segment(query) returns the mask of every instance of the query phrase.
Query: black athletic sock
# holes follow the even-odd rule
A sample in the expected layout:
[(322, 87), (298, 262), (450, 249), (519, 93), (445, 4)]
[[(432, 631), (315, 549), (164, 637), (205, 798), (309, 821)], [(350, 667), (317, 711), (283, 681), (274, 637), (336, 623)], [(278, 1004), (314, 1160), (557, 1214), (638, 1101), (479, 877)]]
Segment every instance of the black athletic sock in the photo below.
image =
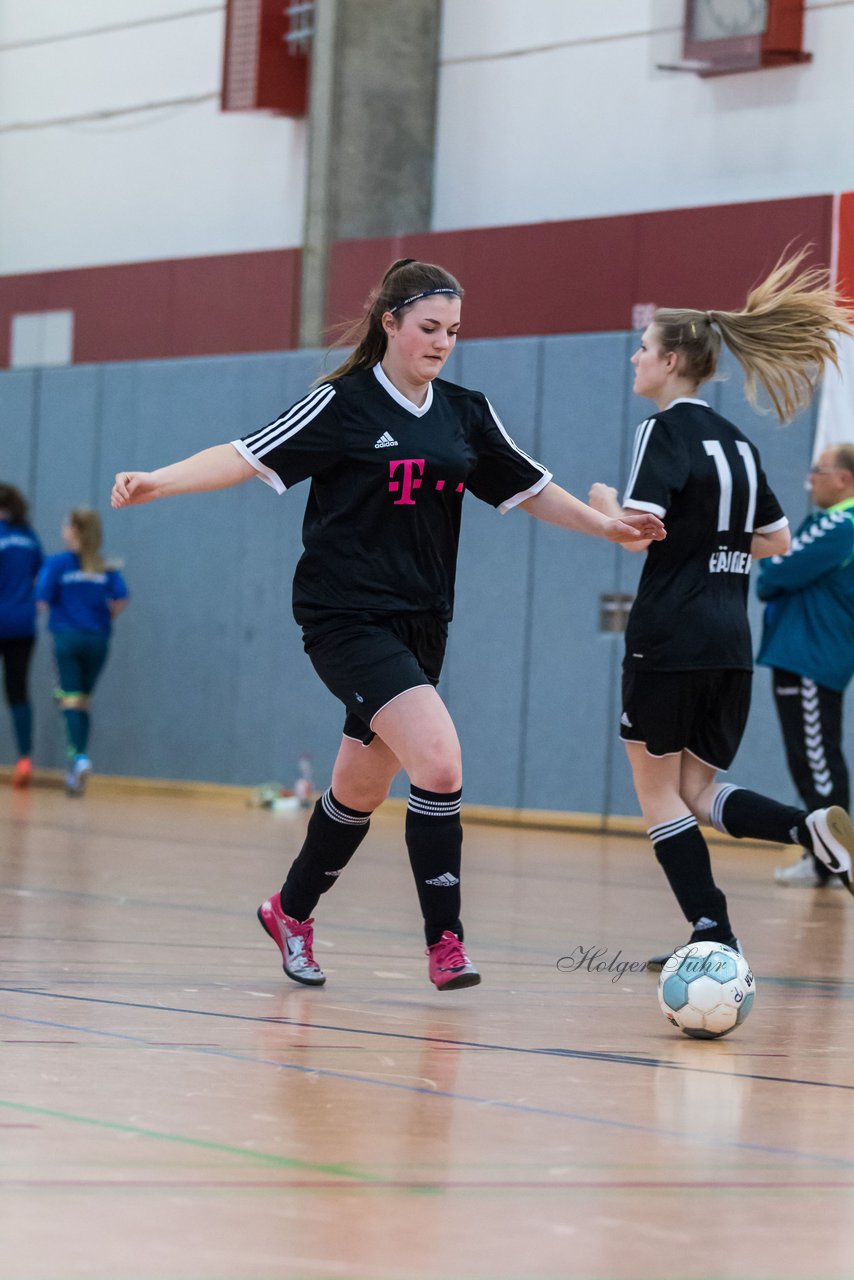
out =
[(306, 837), (301, 850), (291, 867), (281, 891), (281, 907), (286, 914), (301, 922), (310, 917), (321, 895), (332, 887), (368, 832), (371, 814), (349, 808), (335, 799), (330, 786), (317, 801), (307, 827)]
[(461, 898), (460, 886), (462, 831), (460, 816), (461, 790), (450, 793), (434, 793), (412, 785), (410, 791), (405, 830), (407, 847), (423, 916), (427, 946), (435, 945), (445, 931), (455, 932), (462, 941), (463, 931), (459, 917)]
[(732, 928), (728, 917), (726, 898), (714, 883), (708, 847), (693, 815), (684, 815), (669, 822), (659, 824), (649, 830), (656, 857), (662, 867), (681, 909), (695, 932), (710, 940), (727, 942), (732, 936)]
[(807, 810), (784, 804), (749, 790), (732, 785), (723, 785), (713, 801), (710, 815), (712, 825), (719, 831), (737, 838), (750, 838), (785, 844), (800, 844), (811, 850), (812, 843), (806, 823)]

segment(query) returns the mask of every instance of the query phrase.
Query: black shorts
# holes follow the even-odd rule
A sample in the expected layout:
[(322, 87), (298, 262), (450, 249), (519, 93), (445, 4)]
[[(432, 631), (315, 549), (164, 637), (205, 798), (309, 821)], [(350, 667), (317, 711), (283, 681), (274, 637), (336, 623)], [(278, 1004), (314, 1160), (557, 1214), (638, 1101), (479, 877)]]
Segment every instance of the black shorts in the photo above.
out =
[(640, 671), (623, 669), (621, 735), (622, 740), (643, 743), (651, 756), (662, 757), (686, 751), (715, 769), (728, 770), (739, 747), (747, 721), (751, 694), (752, 672), (741, 670)]
[(341, 618), (303, 628), (304, 648), (322, 682), (346, 707), (343, 734), (368, 745), (375, 735), (369, 726), (375, 715), (398, 695), (420, 685), (436, 686), (440, 676), (447, 640), (448, 624), (431, 613), (420, 612), (353, 620)]

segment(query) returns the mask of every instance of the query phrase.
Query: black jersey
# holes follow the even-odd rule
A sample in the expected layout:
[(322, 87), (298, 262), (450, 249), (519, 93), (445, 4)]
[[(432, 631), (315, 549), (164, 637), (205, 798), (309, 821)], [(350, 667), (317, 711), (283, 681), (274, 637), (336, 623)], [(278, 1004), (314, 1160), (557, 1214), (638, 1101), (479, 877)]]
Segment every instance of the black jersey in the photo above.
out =
[(398, 391), (378, 365), (320, 385), (266, 427), (231, 443), (279, 494), (306, 478), (312, 479), (302, 529), (304, 551), (296, 570), (293, 593), (294, 615), (299, 624), (310, 625), (335, 615), (428, 611), (447, 621), (451, 618), (462, 503), (465, 490), (505, 512), (541, 490), (552, 476), (514, 444), (484, 395), (438, 379), (428, 386), (424, 405), (418, 408)]
[(747, 610), (751, 539), (754, 532), (771, 532), (788, 524), (763, 472), (757, 448), (732, 424), (698, 399), (680, 399), (637, 427), (630, 477), (622, 505), (653, 513), (666, 521), (667, 540), (651, 543), (626, 632), (625, 667), (639, 670), (752, 669), (752, 650)]

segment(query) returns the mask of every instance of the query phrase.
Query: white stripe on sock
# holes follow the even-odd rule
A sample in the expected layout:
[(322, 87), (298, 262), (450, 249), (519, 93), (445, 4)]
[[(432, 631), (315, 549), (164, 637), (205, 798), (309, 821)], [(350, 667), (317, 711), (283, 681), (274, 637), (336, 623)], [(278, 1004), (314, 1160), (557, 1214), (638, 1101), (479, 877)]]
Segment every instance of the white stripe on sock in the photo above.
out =
[(347, 813), (338, 808), (331, 800), (331, 787), (322, 794), (321, 805), (326, 815), (332, 820), (345, 825), (366, 825), (369, 821), (371, 815), (357, 816), (351, 813)]
[(732, 784), (722, 784), (717, 791), (710, 810), (710, 821), (713, 828), (723, 834), (731, 834), (723, 823), (723, 808), (728, 797), (734, 792), (742, 788)]
[(410, 794), (407, 807), (413, 812), (424, 816), (441, 817), (453, 816), (459, 813), (461, 808), (461, 798), (459, 797), (446, 801), (433, 800)]
[(685, 815), (669, 822), (658, 824), (648, 829), (648, 834), (653, 843), (672, 838), (698, 825), (696, 819), (693, 815)]

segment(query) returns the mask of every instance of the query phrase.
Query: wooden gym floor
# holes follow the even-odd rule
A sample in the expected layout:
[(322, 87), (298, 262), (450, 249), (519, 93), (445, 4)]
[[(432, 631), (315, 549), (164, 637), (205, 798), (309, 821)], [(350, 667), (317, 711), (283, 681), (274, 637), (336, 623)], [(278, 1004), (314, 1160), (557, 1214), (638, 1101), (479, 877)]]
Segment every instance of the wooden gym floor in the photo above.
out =
[(315, 992), (288, 982), (254, 915), (299, 846), (306, 817), (249, 809), (236, 799), (153, 796), (95, 784), (83, 801), (46, 789), (0, 795), (0, 1280), (635, 1280), (848, 1280), (854, 1273), (854, 902), (845, 892), (780, 890), (771, 878), (782, 851), (723, 845), (714, 854), (736, 927), (759, 980), (756, 1004), (745, 1026), (719, 1042), (687, 1041), (659, 1013), (653, 975), (560, 971), (557, 960), (595, 947), (607, 962), (637, 962), (685, 933), (645, 839), (468, 825), (464, 885), (468, 948), (485, 979), (479, 988), (439, 995), (429, 984), (399, 812), (382, 813), (345, 877), (321, 905), (316, 949), (329, 981)]

